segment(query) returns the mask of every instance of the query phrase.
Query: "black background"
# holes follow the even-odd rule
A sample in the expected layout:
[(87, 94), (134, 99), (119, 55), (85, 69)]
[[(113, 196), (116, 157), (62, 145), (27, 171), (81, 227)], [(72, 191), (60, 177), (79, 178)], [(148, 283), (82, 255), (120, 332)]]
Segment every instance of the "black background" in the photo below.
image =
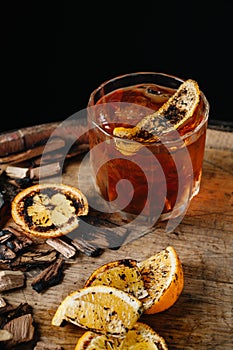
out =
[(86, 108), (90, 93), (102, 82), (121, 74), (139, 71), (158, 71), (197, 80), (210, 103), (210, 124), (218, 120), (229, 123), (233, 121), (231, 108), (233, 96), (232, 91), (232, 21), (231, 2), (227, 1), (205, 3), (200, 1), (158, 2), (131, 2), (85, 3), (78, 2), (8, 1), (1, 9), (1, 124), (0, 131), (13, 129), (47, 122), (63, 120), (79, 110)]

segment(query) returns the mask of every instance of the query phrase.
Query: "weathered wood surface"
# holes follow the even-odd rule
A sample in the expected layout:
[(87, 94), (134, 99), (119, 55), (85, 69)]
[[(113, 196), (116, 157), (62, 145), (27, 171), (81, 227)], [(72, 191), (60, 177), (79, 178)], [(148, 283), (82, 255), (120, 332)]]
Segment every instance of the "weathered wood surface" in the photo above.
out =
[[(200, 193), (193, 200), (182, 222), (171, 232), (163, 232), (162, 226), (151, 230), (146, 234), (122, 246), (118, 250), (107, 249), (98, 257), (90, 257), (84, 254), (80, 254), (74, 259), (67, 259), (67, 266), (62, 283), (50, 288), (43, 293), (38, 293), (30, 287), (33, 276), (28, 275), (27, 284), (25, 288), (2, 293), (5, 299), (12, 304), (27, 302), (33, 307), (35, 320), (40, 340), (62, 346), (66, 350), (74, 350), (78, 338), (84, 331), (78, 327), (70, 324), (60, 327), (51, 326), (51, 321), (57, 307), (62, 299), (66, 297), (68, 293), (82, 287), (86, 279), (95, 268), (109, 261), (128, 257), (140, 260), (146, 258), (162, 249), (168, 245), (173, 245), (179, 254), (184, 267), (185, 283), (184, 289), (177, 303), (168, 310), (156, 315), (142, 316), (142, 320), (152, 326), (159, 334), (165, 338), (170, 350), (182, 349), (215, 350), (228, 350), (233, 349), (233, 133), (213, 130), (208, 130), (207, 141), (203, 167), (203, 174)], [(64, 169), (63, 182), (77, 185), (77, 170), (79, 165), (78, 161), (70, 160)], [(87, 183), (90, 174), (86, 174)]]

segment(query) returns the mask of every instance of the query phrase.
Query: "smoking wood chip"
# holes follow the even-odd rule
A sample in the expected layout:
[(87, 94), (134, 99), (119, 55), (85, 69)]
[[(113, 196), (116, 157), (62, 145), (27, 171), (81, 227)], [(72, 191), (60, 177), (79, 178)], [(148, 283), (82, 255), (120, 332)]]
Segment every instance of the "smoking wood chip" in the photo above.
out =
[(73, 246), (70, 244), (59, 238), (48, 238), (46, 241), (46, 243), (62, 254), (65, 258), (69, 258), (74, 257), (77, 252), (77, 251), (74, 246)]
[(9, 332), (13, 335), (12, 339), (7, 342), (7, 347), (8, 349), (12, 349), (16, 344), (19, 344), (23, 342), (28, 342), (32, 340), (34, 336), (34, 331), (35, 329), (33, 323), (33, 318), (31, 314), (25, 314), (25, 315), (15, 318), (10, 321), (4, 326), (4, 330), (8, 331)]
[(0, 271), (0, 292), (3, 291), (9, 290), (21, 287), (23, 287), (25, 283), (25, 276), (23, 272), (19, 271), (15, 271), (3, 270), (5, 271)]
[(40, 341), (36, 343), (36, 345), (33, 350), (63, 350), (64, 348), (57, 345), (50, 344)]

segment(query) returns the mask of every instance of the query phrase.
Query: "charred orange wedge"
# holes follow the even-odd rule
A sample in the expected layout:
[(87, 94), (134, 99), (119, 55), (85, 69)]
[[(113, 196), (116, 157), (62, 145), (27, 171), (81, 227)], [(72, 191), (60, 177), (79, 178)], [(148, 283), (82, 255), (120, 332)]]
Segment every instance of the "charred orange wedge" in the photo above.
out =
[(84, 194), (78, 189), (69, 185), (48, 183), (46, 184), (38, 184), (29, 187), (19, 192), (13, 200), (11, 210), (12, 218), (25, 232), (33, 236), (45, 238), (57, 237), (68, 233), (78, 227), (79, 223), (78, 216), (87, 215), (88, 211), (88, 201)]
[(144, 307), (144, 313), (151, 314), (161, 312), (171, 307), (178, 299), (184, 287), (184, 276), (182, 264), (176, 251), (172, 246), (168, 246), (167, 248), (162, 250), (156, 254), (139, 263), (139, 268), (146, 288), (148, 293), (148, 296), (142, 300)]
[(123, 340), (99, 334), (89, 331), (85, 332), (79, 339), (75, 348), (75, 350), (92, 350), (96, 349), (101, 350), (168, 350), (167, 345), (163, 337), (162, 337), (149, 326), (146, 324), (141, 322), (137, 322), (132, 329), (129, 330)]
[(101, 266), (94, 271), (85, 283), (85, 287), (96, 285), (106, 285), (117, 288), (133, 295), (139, 299), (144, 298), (148, 294), (145, 288), (143, 280), (137, 264), (137, 261), (132, 259), (120, 259), (122, 260), (112, 261)]
[(125, 259), (109, 262), (101, 266), (94, 271), (87, 280), (84, 286), (85, 287), (96, 285), (107, 285), (124, 291), (133, 295), (142, 301), (144, 308), (144, 313), (155, 313), (163, 311), (172, 306), (178, 299), (184, 287), (184, 277), (183, 268), (179, 257), (174, 247), (169, 246), (145, 260), (138, 262), (132, 259)]
[(131, 329), (135, 324), (143, 312), (143, 307), (141, 302), (136, 298), (128, 293), (112, 287), (100, 285), (98, 286), (94, 286), (86, 287), (72, 293), (65, 298), (58, 307), (52, 320), (52, 325), (60, 327), (63, 321), (67, 321), (85, 329), (106, 335), (109, 335), (117, 337), (124, 337), (128, 329)]

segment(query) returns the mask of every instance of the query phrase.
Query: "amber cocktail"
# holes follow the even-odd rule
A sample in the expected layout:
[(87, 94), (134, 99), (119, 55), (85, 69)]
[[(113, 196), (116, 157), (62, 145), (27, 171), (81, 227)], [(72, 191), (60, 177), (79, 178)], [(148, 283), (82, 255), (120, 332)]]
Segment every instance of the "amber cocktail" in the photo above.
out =
[(144, 129), (142, 138), (122, 138), (115, 135), (114, 131), (121, 127), (129, 129), (138, 124), (144, 117), (152, 115), (172, 96), (184, 81), (176, 77), (161, 73), (139, 72), (118, 77), (104, 83), (91, 94), (88, 107), (90, 154), (90, 160), (97, 188), (101, 195), (115, 210), (135, 215), (141, 215), (149, 218), (151, 222), (173, 218), (184, 215), (192, 198), (199, 193), (202, 170), (209, 106), (204, 94), (200, 93), (200, 101), (193, 115), (172, 131), (169, 125), (166, 133), (165, 129), (157, 138), (148, 134), (148, 140)]

